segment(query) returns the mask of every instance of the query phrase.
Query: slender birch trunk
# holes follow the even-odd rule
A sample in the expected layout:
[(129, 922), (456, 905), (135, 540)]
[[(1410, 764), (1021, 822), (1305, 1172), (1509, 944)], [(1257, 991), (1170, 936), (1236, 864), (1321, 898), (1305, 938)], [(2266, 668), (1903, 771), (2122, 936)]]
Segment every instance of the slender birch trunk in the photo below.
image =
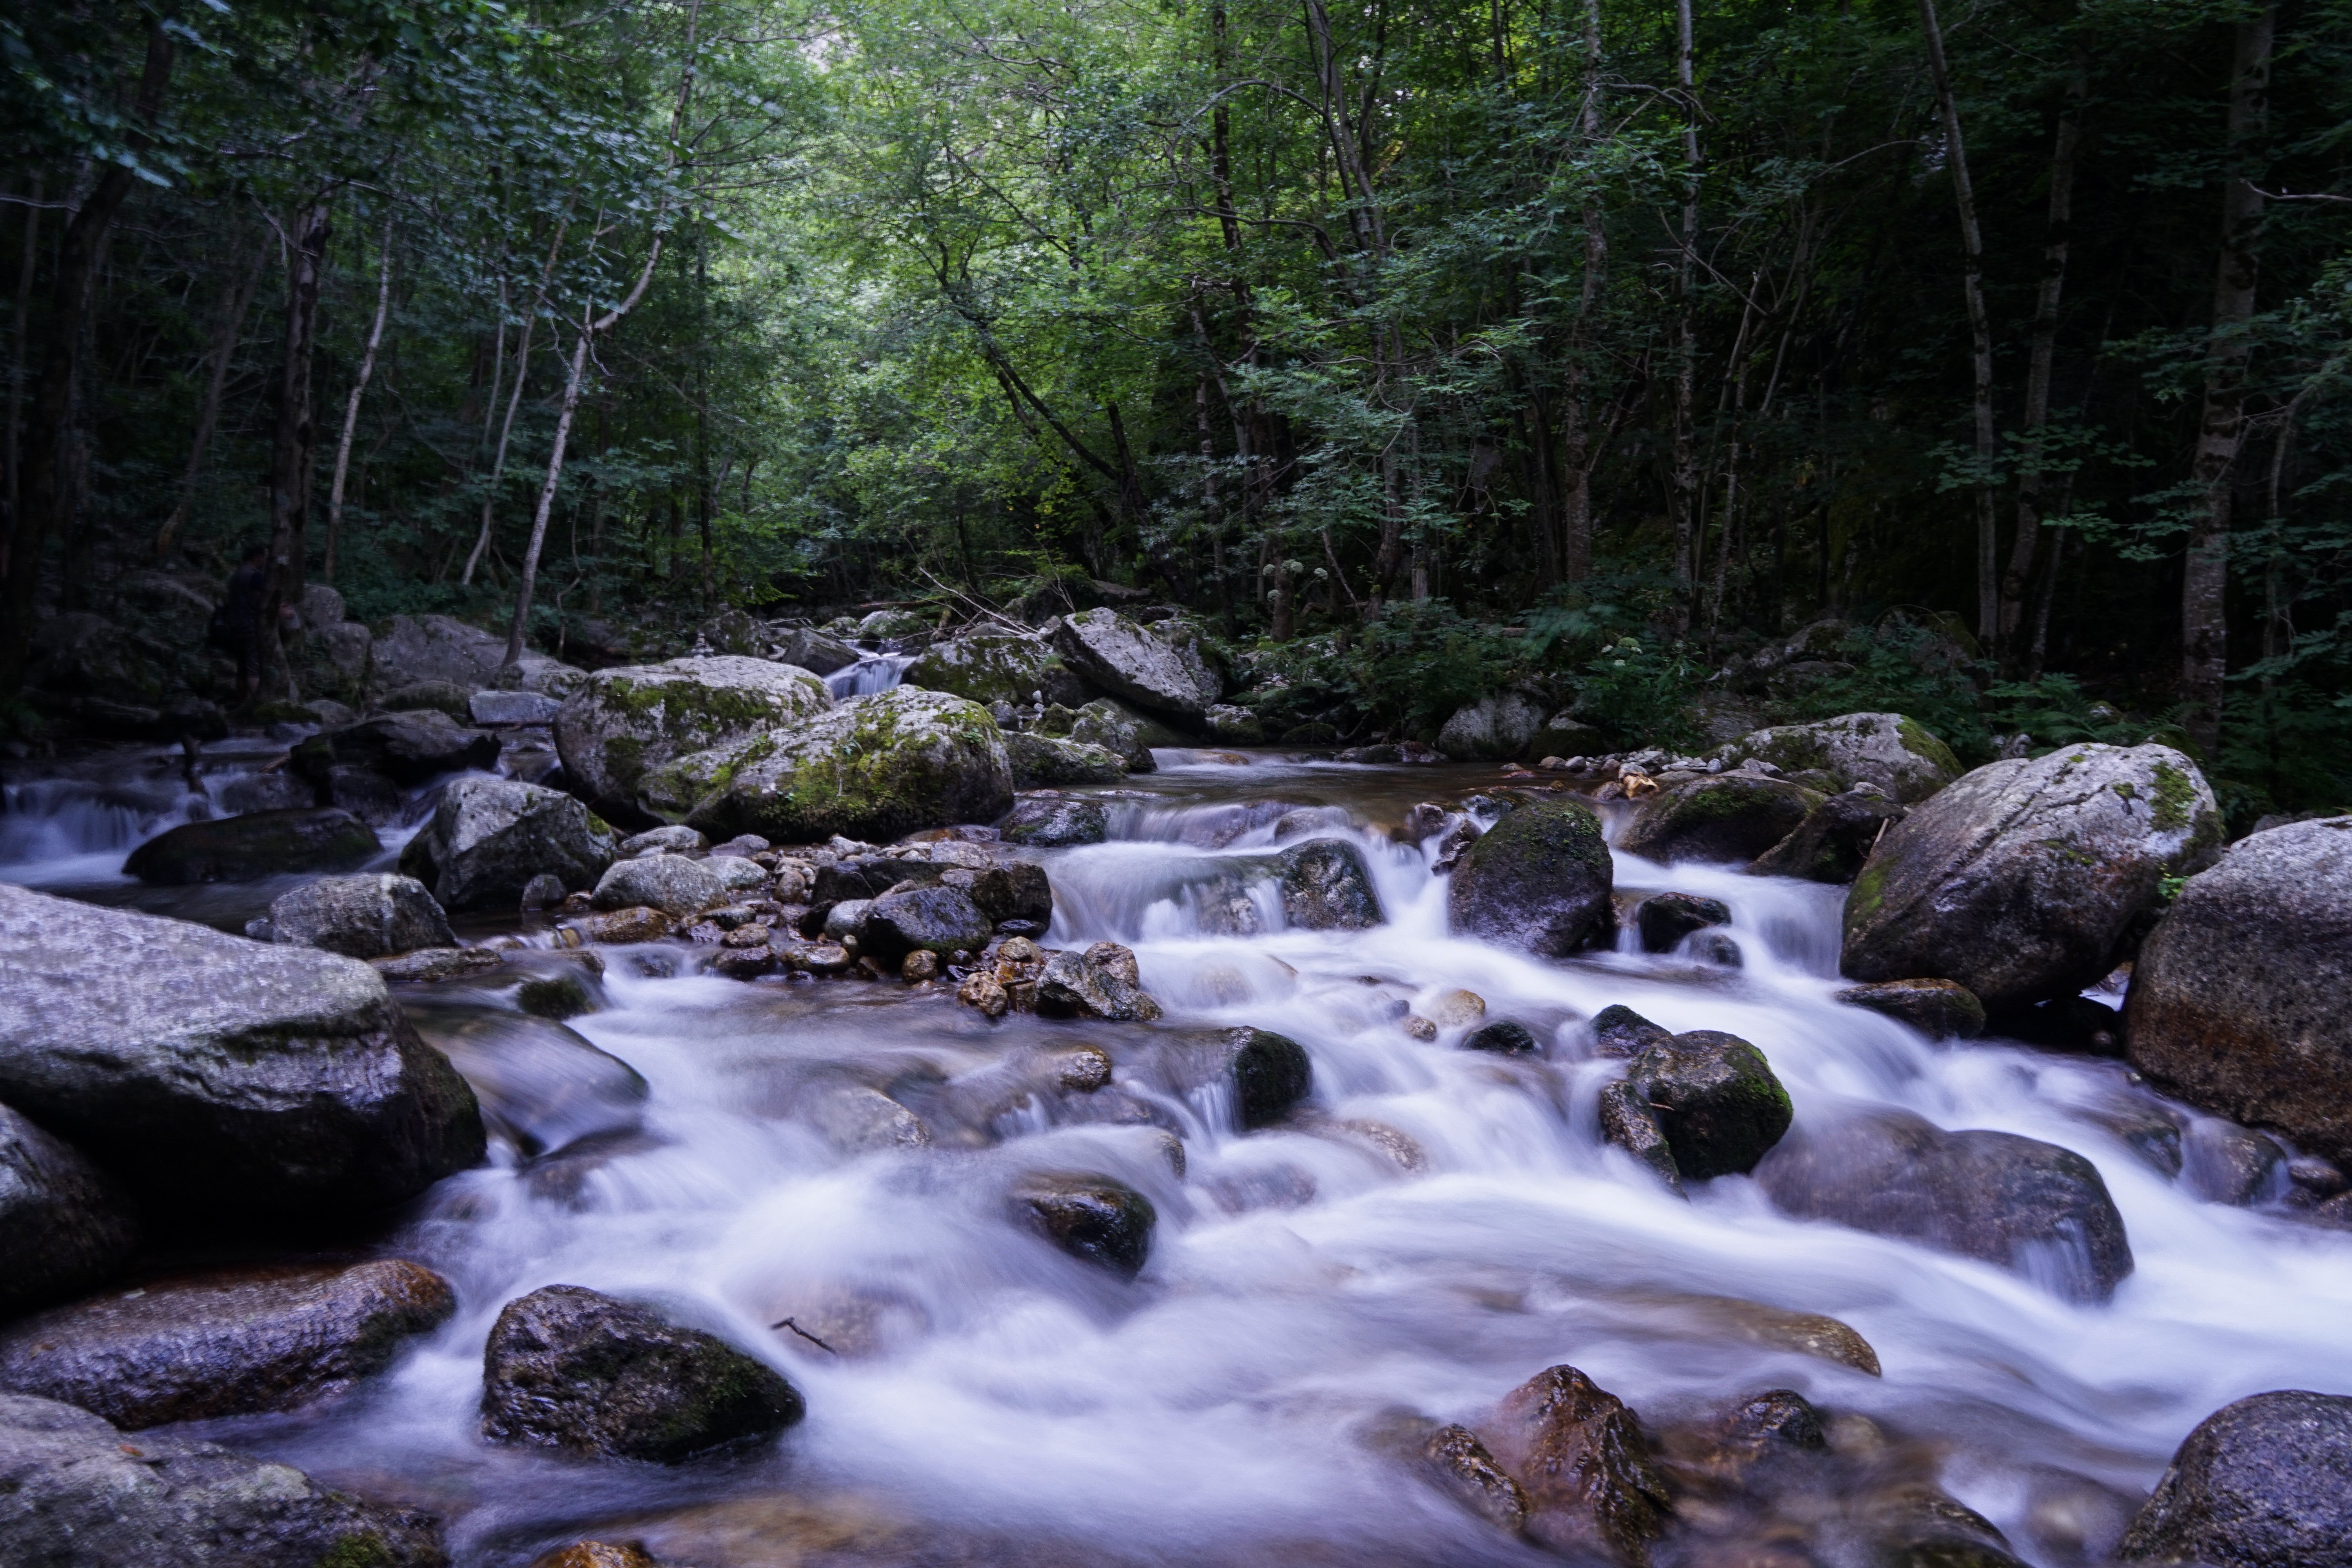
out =
[(1695, 95), (1694, 34), (1691, 0), (1677, 0), (1677, 81), (1684, 98), (1685, 177), (1681, 235), (1675, 285), (1677, 312), (1669, 506), (1674, 536), (1675, 620), (1677, 634), (1687, 634), (1693, 616), (1697, 564), (1695, 556), (1699, 493), (1695, 430), (1696, 363), (1695, 264), (1699, 216), (1701, 152)]
[[(519, 339), (515, 379), (497, 442), (491, 471), (485, 492), (477, 537), (461, 576), (461, 585), (470, 585), (479, 563), (491, 543), (495, 506), (516, 416), (526, 387), (530, 357), (537, 317), (544, 305), (569, 224), (560, 222)], [(494, 377), (493, 404), (496, 396)]]
[(331, 584), (336, 575), (338, 546), (350, 459), (363, 395), (373, 374), (387, 318), (392, 283), (391, 239), (393, 224), (387, 218), (380, 248), (379, 300), (362, 361), (347, 399), (331, 484), (322, 563), (322, 581)]

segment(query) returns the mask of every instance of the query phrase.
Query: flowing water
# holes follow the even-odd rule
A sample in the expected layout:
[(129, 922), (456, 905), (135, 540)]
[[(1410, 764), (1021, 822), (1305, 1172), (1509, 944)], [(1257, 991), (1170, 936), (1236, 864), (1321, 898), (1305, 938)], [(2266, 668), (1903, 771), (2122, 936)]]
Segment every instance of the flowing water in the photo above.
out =
[[(694, 948), (607, 949), (600, 1009), (562, 1028), (521, 1016), (501, 990), (418, 993), (413, 1015), (475, 1080), (498, 1129), (491, 1163), (437, 1186), (382, 1245), (446, 1272), (461, 1303), (454, 1319), (374, 1384), (325, 1409), (205, 1429), (359, 1490), (441, 1511), (460, 1563), (509, 1565), (579, 1535), (634, 1536), (682, 1563), (1513, 1563), (1548, 1560), (1491, 1531), (1381, 1449), (1376, 1434), (1402, 1410), (1475, 1426), (1502, 1394), (1546, 1365), (1570, 1361), (1661, 1426), (1769, 1387), (1798, 1388), (1829, 1413), (1866, 1415), (2037, 1564), (2095, 1555), (2191, 1426), (2228, 1400), (2279, 1386), (2352, 1391), (2352, 1237), (2196, 1200), (2124, 1139), (2138, 1089), (2120, 1064), (1983, 1042), (1948, 1046), (1834, 1000), (1839, 889), (1617, 857), (1620, 891), (1682, 889), (1727, 902), (1741, 967), (1626, 951), (1543, 962), (1446, 933), (1444, 879), (1388, 831), (1410, 802), (1495, 782), (1469, 769), (1370, 768), (1161, 752), (1162, 770), (1115, 793), (1111, 842), (1043, 854), (1057, 897), (1049, 946), (1126, 942), (1169, 1016), (1157, 1026), (985, 1018), (897, 983), (740, 984), (698, 974)], [(2021, 1275), (1837, 1226), (1780, 1217), (1745, 1177), (1716, 1181), (1680, 1202), (1598, 1138), (1595, 1096), (1620, 1065), (1592, 1057), (1585, 1019), (1616, 1002), (1675, 1029), (1723, 1028), (1763, 1048), (1806, 1121), (1853, 1104), (1903, 1107), (1948, 1129), (1995, 1128), (2064, 1144), (2095, 1163), (2126, 1219), (2137, 1268), (2107, 1305), (2081, 1305)], [(808, 1419), (761, 1453), (677, 1467), (587, 1466), (485, 1447), (476, 1431), (483, 1339), (503, 1302), (556, 1281), (653, 1300), (772, 1362), (806, 1394)], [(135, 784), (18, 785), (0, 837), (1, 876), (123, 897), (109, 868), (131, 842), (191, 809), (165, 759)], [(1160, 1216), (1147, 1266), (1129, 1283), (1058, 1254), (1015, 1222), (1006, 1190), (1034, 1171), (1107, 1173), (1146, 1193)], [(1223, 1097), (1169, 1067), (1184, 1029), (1243, 1023), (1291, 1035), (1313, 1058), (1311, 1103), (1285, 1125), (1240, 1135)], [(1285, 930), (1263, 868), (1277, 843), (1346, 836), (1370, 864), (1387, 922), (1360, 933)], [(1496, 1058), (1410, 1037), (1400, 1019), (1465, 986), (1545, 1041), (1543, 1059)], [(1737, 1301), (1836, 1316), (1876, 1347), (1882, 1378), (1760, 1342)], [(1078, 1044), (1108, 1051), (1118, 1078), (1095, 1094), (1059, 1090), (1043, 1064)]]

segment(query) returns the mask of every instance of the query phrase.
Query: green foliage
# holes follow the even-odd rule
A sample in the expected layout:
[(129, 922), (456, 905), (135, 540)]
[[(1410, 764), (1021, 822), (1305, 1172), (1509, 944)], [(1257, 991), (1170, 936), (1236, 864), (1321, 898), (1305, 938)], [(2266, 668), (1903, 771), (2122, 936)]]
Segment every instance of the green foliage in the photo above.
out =
[(1895, 711), (1912, 718), (1946, 742), (1961, 760), (1971, 764), (1990, 760), (1993, 738), (1980, 708), (1977, 678), (1984, 668), (1942, 627), (1893, 616), (1873, 629), (1855, 629), (1839, 640), (1836, 649), (1840, 661), (1852, 666), (1850, 673), (1836, 674), (1811, 687), (1785, 705), (1786, 713), (1775, 716), (1794, 721), (1822, 719), (1856, 711)]
[(1655, 745), (1685, 752), (1699, 749), (1705, 741), (1696, 722), (1692, 701), (1709, 670), (1684, 645), (1653, 647), (1629, 634), (1602, 647), (1585, 665), (1573, 710), (1578, 717), (1599, 727), (1616, 744), (1626, 747)]

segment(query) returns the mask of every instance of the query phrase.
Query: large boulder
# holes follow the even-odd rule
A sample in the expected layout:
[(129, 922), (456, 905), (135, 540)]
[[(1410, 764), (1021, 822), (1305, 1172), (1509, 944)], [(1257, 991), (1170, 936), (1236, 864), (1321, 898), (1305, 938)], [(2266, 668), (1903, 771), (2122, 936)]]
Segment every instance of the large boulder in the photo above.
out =
[(680, 759), (647, 778), (640, 799), (659, 816), (685, 820), (719, 840), (751, 832), (780, 843), (822, 842), (835, 835), (870, 841), (890, 839), (921, 828), (994, 820), (1012, 804), (1011, 771), (1002, 736), (988, 710), (964, 699), (901, 686), (839, 705), (798, 725)]
[(978, 954), (993, 936), (995, 922), (962, 888), (935, 884), (887, 893), (868, 904), (857, 931), (859, 951), (891, 963), (916, 951), (927, 951), (945, 959), (959, 951)]
[(16, 1394), (0, 1394), (0, 1562), (33, 1568), (446, 1568), (448, 1560), (429, 1517), (375, 1507), (324, 1487), (292, 1468), (167, 1435), (144, 1435), (135, 1445), (100, 1416), (65, 1403)]
[(1647, 797), (1621, 837), (1619, 848), (1659, 861), (1696, 860), (1724, 862), (1753, 860), (1792, 834), (1823, 799), (1819, 793), (1789, 782), (1755, 773), (1728, 773), (1687, 780)]
[(1829, 774), (1842, 789), (1864, 781), (1876, 785), (1900, 804), (1914, 804), (1936, 794), (1961, 775), (1961, 765), (1948, 746), (1923, 726), (1897, 713), (1853, 713), (1832, 719), (1755, 731), (1720, 748), (1716, 753), (1728, 770), (1752, 758), (1771, 763), (1785, 773), (1817, 773)]
[(641, 778), (675, 759), (784, 727), (833, 706), (833, 696), (822, 679), (806, 669), (745, 656), (685, 657), (659, 664), (606, 668), (587, 677), (566, 698), (555, 720), (554, 736), (566, 773), (581, 792), (604, 810), (635, 813)]
[(774, 1433), (798, 1421), (805, 1412), (802, 1396), (782, 1374), (709, 1333), (670, 1322), (650, 1310), (577, 1286), (554, 1284), (511, 1301), (501, 1310), (485, 1346), (482, 1429), (495, 1442), (550, 1447), (585, 1457), (675, 1463), (716, 1447)]
[(110, 1292), (34, 1316), (0, 1333), (0, 1389), (80, 1405), (126, 1430), (236, 1414), (289, 1409), (343, 1391), (388, 1366), (406, 1338), (436, 1327), (455, 1310), (455, 1295), (441, 1276), (406, 1260), (381, 1260), (348, 1267), (305, 1265), (226, 1270), (147, 1285), (138, 1292)]
[(2237, 1401), (2209, 1416), (2190, 1433), (2125, 1536), (2116, 1555), (2124, 1562), (2225, 1565), (2229, 1568), (2352, 1568), (2352, 1397), (2292, 1390), (2264, 1393)]
[[(495, 766), (501, 748), (496, 735), (463, 725), (447, 713), (425, 706), (383, 714), (322, 734), (302, 747), (296, 763), (315, 779), (324, 769), (335, 766), (361, 768), (404, 784), (418, 784), (446, 773), (488, 768)], [(468, 695), (460, 689), (449, 688), (458, 704), (466, 705)]]
[(798, 627), (787, 633), (773, 652), (781, 662), (810, 670), (821, 677), (830, 675), (856, 664), (862, 655), (848, 643), (814, 628)]
[(1994, 1013), (2079, 991), (2107, 973), (2134, 919), (2157, 902), (2162, 878), (2189, 870), (2221, 842), (2221, 820), (2210, 789), (2189, 759), (2166, 746), (2071, 746), (2039, 759), (2000, 762), (1976, 770), (1918, 806), (1881, 838), (1845, 902), (1842, 968), (1853, 980), (1945, 977), (1966, 985)]
[(1031, 703), (1042, 694), (1045, 702), (1075, 708), (1089, 700), (1094, 692), (1065, 663), (1048, 637), (1007, 626), (983, 624), (932, 644), (902, 673), (903, 683), (962, 697), (987, 706), (1002, 701), (1017, 706)]
[(1097, 688), (1153, 711), (1198, 721), (1222, 695), (1222, 682), (1200, 651), (1196, 639), (1181, 635), (1167, 637), (1159, 628), (1143, 626), (1106, 607), (1066, 616), (1054, 626), (1054, 643), (1068, 668)]
[(1524, 755), (1546, 724), (1544, 706), (1517, 691), (1489, 695), (1456, 710), (1441, 728), (1436, 747), (1447, 756), (1459, 760), (1511, 760)]
[(1340, 838), (1322, 838), (1294, 846), (1279, 856), (1278, 883), (1286, 921), (1291, 927), (1308, 930), (1364, 930), (1381, 924), (1385, 917), (1360, 852), (1354, 844)]
[(158, 1206), (208, 1212), (348, 1214), (394, 1204), (482, 1158), (486, 1141), (474, 1095), (446, 1059), (420, 1041), (368, 964), (314, 950), (255, 943), (194, 924), (61, 900), (0, 885), (0, 1097), (79, 1145)]
[(617, 837), (609, 826), (572, 795), (520, 781), (483, 777), (455, 780), (443, 794), (432, 818), (402, 853), (401, 870), (425, 884), (445, 909), (514, 908), (534, 877), (552, 874), (569, 891), (591, 888), (617, 855)]
[(1018, 790), (1119, 783), (1129, 770), (1125, 757), (1100, 745), (1049, 737), (1028, 731), (1013, 731), (1003, 734), (1013, 787)]
[(421, 882), (410, 877), (388, 874), (321, 878), (278, 897), (269, 907), (270, 939), (276, 942), (313, 947), (354, 958), (368, 959), (425, 948), (455, 946), (457, 940), (443, 910)]
[(2141, 1072), (2179, 1096), (2240, 1121), (2280, 1129), (2308, 1149), (2341, 1162), (2352, 1159), (2352, 1016), (2346, 1000), (2352, 980), (2352, 816), (2273, 827), (2233, 845), (2217, 866), (2191, 878), (2140, 950), (2127, 1005), (2129, 1057)]
[(1566, 956), (1597, 941), (1607, 941), (1613, 929), (1612, 866), (1598, 819), (1587, 805), (1569, 801), (1535, 802), (1515, 809), (1463, 851), (1448, 888), (1448, 917), (1453, 931), (1549, 956)]
[(369, 826), (346, 811), (331, 807), (279, 809), (184, 824), (140, 845), (126, 859), (123, 871), (148, 883), (176, 886), (223, 881), (246, 881), (290, 873), (350, 871), (382, 851), (382, 844)]
[(1601, 1111), (1605, 1136), (1654, 1167), (1671, 1184), (1751, 1172), (1788, 1131), (1793, 1116), (1790, 1100), (1760, 1051), (1748, 1041), (1717, 1031), (1693, 1031), (1648, 1047), (1631, 1061), (1625, 1078), (1603, 1090)]
[(1882, 834), (1906, 815), (1906, 808), (1876, 790), (1849, 789), (1823, 798), (1786, 837), (1753, 858), (1748, 868), (1750, 874), (1786, 876), (1831, 884), (1849, 883), (1858, 875)]
[(1524, 1489), (1528, 1507), (1524, 1528), (1532, 1538), (1559, 1552), (1638, 1568), (1648, 1562), (1649, 1543), (1661, 1534), (1674, 1505), (1664, 1476), (1653, 1459), (1634, 1413), (1572, 1365), (1549, 1367), (1505, 1397), (1486, 1434), (1489, 1448)]
[(452, 682), (471, 690), (487, 688), (507, 688), (564, 696), (585, 672), (526, 648), (511, 674), (503, 673), (506, 638), (445, 616), (394, 616), (374, 635), (372, 646), (373, 686), (383, 691), (428, 679)]
[(72, 1295), (103, 1279), (128, 1259), (139, 1238), (121, 1193), (82, 1154), (5, 1105), (0, 1105), (0, 1319)]
[(2013, 1268), (2072, 1300), (2105, 1300), (2134, 1266), (2124, 1223), (2095, 1167), (2077, 1153), (2034, 1140), (1990, 1131), (1948, 1132), (1908, 1112), (1885, 1111), (1795, 1130), (1754, 1171), (1757, 1181), (1778, 1208), (1799, 1218), (1828, 1220)]
[(677, 920), (726, 900), (732, 890), (718, 862), (672, 854), (655, 854), (615, 862), (605, 870), (597, 883), (592, 899), (594, 908), (606, 910), (643, 907), (654, 908)]

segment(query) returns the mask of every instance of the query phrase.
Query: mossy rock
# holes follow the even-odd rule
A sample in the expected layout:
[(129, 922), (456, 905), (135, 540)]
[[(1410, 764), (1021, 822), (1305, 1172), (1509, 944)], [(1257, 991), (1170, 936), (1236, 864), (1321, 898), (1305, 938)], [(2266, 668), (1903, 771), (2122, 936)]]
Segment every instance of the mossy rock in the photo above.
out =
[(1788, 775), (1819, 772), (1837, 790), (1863, 782), (1874, 784), (1901, 804), (1912, 804), (1934, 795), (1961, 775), (1962, 766), (1948, 744), (1915, 721), (1893, 712), (1850, 714), (1818, 721), (1759, 730), (1724, 746), (1716, 752), (1728, 770), (1753, 757), (1769, 763)]
[(1015, 706), (1034, 702), (1041, 692), (1046, 702), (1076, 707), (1093, 695), (1085, 681), (1069, 670), (1046, 637), (1003, 627), (981, 626), (933, 644), (903, 672), (902, 683), (948, 693), (989, 706), (1000, 700)]
[(1003, 734), (1014, 787), (1021, 790), (1074, 785), (1119, 783), (1129, 770), (1125, 758), (1100, 745), (1014, 731)]
[(1690, 780), (1646, 799), (1619, 844), (1630, 853), (1662, 861), (1696, 860), (1724, 862), (1753, 860), (1792, 834), (1824, 799), (1821, 794), (1791, 783), (1758, 774), (1729, 773)]
[(1580, 802), (1539, 800), (1513, 810), (1465, 850), (1453, 873), (1448, 893), (1449, 921), (1453, 931), (1549, 956), (1564, 956), (1608, 937), (1613, 932), (1612, 863), (1597, 816)]
[(609, 668), (593, 674), (566, 699), (555, 720), (554, 735), (567, 774), (602, 810), (629, 816), (644, 814), (636, 791), (646, 774), (679, 756), (705, 751), (793, 723), (831, 707), (833, 697), (820, 677), (796, 667), (739, 655), (677, 658), (661, 664)]

